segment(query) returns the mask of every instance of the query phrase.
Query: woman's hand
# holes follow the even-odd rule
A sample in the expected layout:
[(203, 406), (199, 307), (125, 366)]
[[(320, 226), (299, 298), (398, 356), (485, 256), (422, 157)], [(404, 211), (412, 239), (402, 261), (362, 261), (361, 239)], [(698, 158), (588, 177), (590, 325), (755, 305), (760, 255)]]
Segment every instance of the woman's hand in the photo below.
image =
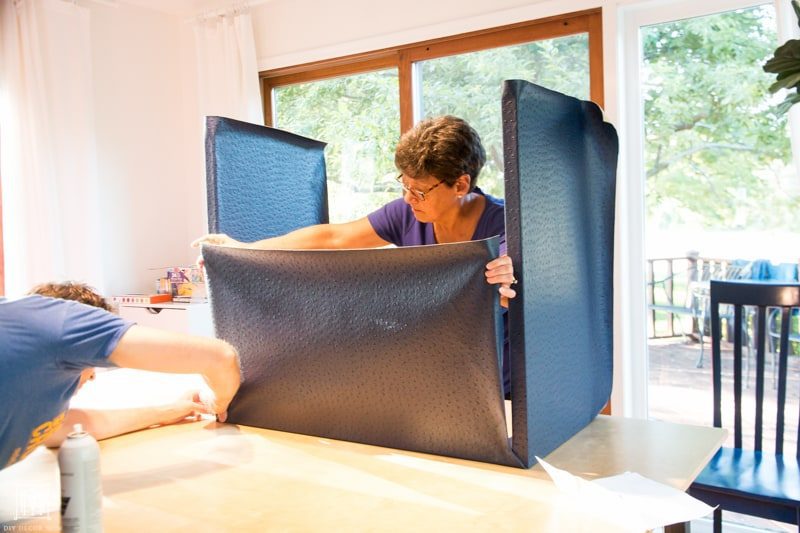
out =
[(517, 280), (514, 276), (514, 268), (510, 257), (503, 255), (487, 263), (485, 272), (488, 284), (500, 284), (498, 290), (501, 296), (501, 306), (508, 308), (508, 300), (516, 296), (516, 291), (510, 287), (516, 284)]
[[(191, 243), (191, 247), (198, 248), (203, 244), (208, 244), (235, 247), (246, 247), (246, 244), (236, 240), (225, 234), (207, 234), (195, 240)], [(202, 269), (204, 266), (204, 261), (202, 255), (199, 255), (196, 260), (197, 266)]]
[(225, 234), (207, 234), (195, 240), (191, 243), (191, 247), (197, 248), (204, 244), (209, 244), (226, 246), (237, 247), (244, 247), (245, 244), (232, 238)]

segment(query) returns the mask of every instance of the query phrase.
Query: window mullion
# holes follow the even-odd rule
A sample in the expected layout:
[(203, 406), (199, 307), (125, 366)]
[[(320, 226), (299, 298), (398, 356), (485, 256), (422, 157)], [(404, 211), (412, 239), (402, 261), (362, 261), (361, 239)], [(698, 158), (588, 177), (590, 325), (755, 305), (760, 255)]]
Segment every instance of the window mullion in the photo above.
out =
[(407, 52), (401, 51), (399, 55), (398, 69), (399, 85), (400, 117), (400, 125), (401, 133), (406, 131), (412, 127), (414, 123), (414, 106), (413, 65)]

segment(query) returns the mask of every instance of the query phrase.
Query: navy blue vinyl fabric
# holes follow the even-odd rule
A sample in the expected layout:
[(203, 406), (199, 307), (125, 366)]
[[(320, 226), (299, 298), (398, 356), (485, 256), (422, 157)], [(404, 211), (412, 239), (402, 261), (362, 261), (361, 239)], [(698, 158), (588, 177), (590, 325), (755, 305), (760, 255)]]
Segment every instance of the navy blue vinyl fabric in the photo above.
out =
[(324, 156), (325, 143), (299, 136), (285, 131), (222, 117), (209, 116), (206, 120), (206, 165), (209, 232), (214, 233), (225, 233), (238, 240), (248, 242), (284, 234), (295, 229), (328, 221), (326, 172)]
[[(612, 366), (612, 278), (615, 175), (618, 145), (615, 129), (603, 121), (599, 107), (525, 82), (506, 83), (503, 99), (507, 244), (520, 284), (509, 308), (513, 418), (513, 441), (507, 439), (500, 372), (497, 291), (485, 283), (485, 263), (497, 254), (497, 240), (392, 249), (321, 251), (269, 251), (203, 247), (217, 335), (230, 341), (242, 354), (244, 383), (230, 407), (229, 420), (234, 422), (503, 464), (528, 467), (587, 425), (610, 397)], [(327, 220), (322, 144), (279, 131), (210, 116), (207, 142), (210, 231), (224, 232), (240, 240), (250, 241)]]
[(598, 105), (566, 96), (522, 80), (505, 81), (503, 103), (507, 243), (519, 283), (517, 297), (510, 302), (509, 318), (513, 423), (513, 450), (527, 466), (533, 464), (535, 455), (544, 456), (591, 422), (609, 399), (612, 382), (613, 250), (614, 210), (618, 140), (614, 127), (604, 121)]
[(498, 255), (498, 238), (480, 241), (383, 249), (341, 250), (258, 250), (203, 246), (216, 334), (237, 348), (242, 362), (243, 384), (228, 409), (228, 422), (515, 466), (522, 466), (509, 447), (501, 379), (502, 327), (496, 289), (485, 282), (485, 264)]

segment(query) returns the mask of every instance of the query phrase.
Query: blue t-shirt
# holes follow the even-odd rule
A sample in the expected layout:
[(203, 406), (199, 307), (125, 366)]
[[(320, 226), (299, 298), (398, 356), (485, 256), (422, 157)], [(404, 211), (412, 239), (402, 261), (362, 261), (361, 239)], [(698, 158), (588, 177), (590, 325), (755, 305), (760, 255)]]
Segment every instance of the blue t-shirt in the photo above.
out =
[(72, 396), (76, 391), (82, 369), (98, 366), (114, 366), (108, 359), (126, 331), (133, 324), (101, 309), (72, 301), (36, 296), (31, 296), (16, 300), (0, 299), (0, 404), (3, 408), (0, 418), (0, 469), (19, 461), (32, 451), (60, 426)]
[[(437, 244), (434, 233), (433, 224), (420, 222), (416, 218), (410, 205), (401, 198), (389, 203), (366, 216), (377, 234), (383, 239), (397, 246), (408, 246)], [(500, 255), (506, 254), (504, 201), (487, 194), (476, 187), (473, 191), (485, 197), (485, 208), (479, 220), (471, 240), (478, 240), (496, 236), (500, 236)], [(507, 312), (503, 309), (504, 340), (503, 347), (503, 380), (504, 392), (507, 396), (510, 391), (510, 379), (509, 346)]]

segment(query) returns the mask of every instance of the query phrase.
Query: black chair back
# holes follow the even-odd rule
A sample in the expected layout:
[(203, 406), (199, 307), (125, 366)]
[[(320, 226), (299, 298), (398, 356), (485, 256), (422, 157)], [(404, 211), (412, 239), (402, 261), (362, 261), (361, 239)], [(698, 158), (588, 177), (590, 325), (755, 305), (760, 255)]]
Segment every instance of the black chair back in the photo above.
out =
[[(742, 349), (746, 333), (743, 329), (747, 306), (756, 309), (752, 319), (756, 346), (755, 399), (755, 413), (753, 450), (761, 452), (764, 439), (764, 410), (767, 325), (767, 308), (775, 308), (781, 315), (780, 325), (776, 409), (775, 454), (783, 454), (784, 442), (785, 411), (787, 392), (787, 379), (791, 309), (800, 306), (800, 284), (712, 280), (710, 288), (711, 301), (714, 426), (722, 428), (722, 392), (723, 388), (721, 348), (721, 305), (732, 305), (734, 310), (733, 319), (733, 350), (734, 448), (743, 448), (742, 390), (744, 385), (742, 367)], [(800, 444), (795, 453), (800, 459)], [(800, 443), (800, 427), (797, 436)]]

